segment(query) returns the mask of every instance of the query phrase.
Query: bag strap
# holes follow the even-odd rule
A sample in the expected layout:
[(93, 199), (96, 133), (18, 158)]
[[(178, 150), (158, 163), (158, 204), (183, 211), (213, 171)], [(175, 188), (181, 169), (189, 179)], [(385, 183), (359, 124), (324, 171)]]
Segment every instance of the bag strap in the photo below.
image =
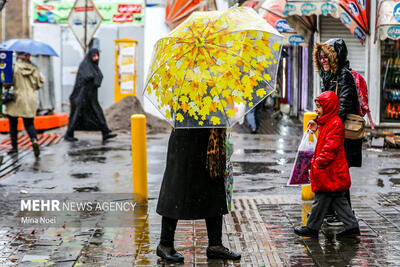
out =
[(338, 94), (338, 79), (336, 79), (336, 89), (335, 92), (337, 96)]

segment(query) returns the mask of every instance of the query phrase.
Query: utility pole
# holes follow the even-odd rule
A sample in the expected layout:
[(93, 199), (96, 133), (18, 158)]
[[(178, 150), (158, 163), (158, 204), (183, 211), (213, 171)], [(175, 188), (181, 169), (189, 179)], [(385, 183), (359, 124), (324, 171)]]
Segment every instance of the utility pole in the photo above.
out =
[(1, 38), (2, 42), (4, 42), (6, 38), (6, 7), (4, 7), (4, 8), (1, 12)]

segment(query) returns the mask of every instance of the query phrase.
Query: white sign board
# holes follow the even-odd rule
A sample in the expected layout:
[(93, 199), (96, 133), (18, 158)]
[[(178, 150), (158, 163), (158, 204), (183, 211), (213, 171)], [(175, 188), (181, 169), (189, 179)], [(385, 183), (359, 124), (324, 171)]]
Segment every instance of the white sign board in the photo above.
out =
[[(98, 28), (103, 18), (92, 0), (76, 0), (74, 5), (70, 13), (67, 21), (71, 29), (78, 41), (84, 49), (87, 47)], [(86, 33), (86, 44), (85, 41), (85, 31)], [(84, 30), (86, 26), (86, 31)]]

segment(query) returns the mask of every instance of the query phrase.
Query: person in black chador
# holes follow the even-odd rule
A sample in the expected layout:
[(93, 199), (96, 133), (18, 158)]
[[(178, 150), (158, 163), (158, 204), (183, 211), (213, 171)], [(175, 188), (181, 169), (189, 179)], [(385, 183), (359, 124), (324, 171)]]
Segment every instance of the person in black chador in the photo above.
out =
[(224, 175), (226, 168), (225, 137), (227, 129), (207, 128), (201, 129), (173, 129), (169, 140), (166, 167), (160, 191), (156, 212), (162, 216), (160, 242), (156, 250), (156, 254), (165, 260), (173, 262), (183, 262), (184, 258), (174, 247), (174, 238), (178, 220), (190, 220), (205, 219), (208, 237), (208, 247), (206, 251), (207, 258), (214, 259), (239, 260), (241, 255), (230, 250), (222, 245), (222, 237), (223, 215), (228, 213), (224, 181)]
[(73, 91), (69, 98), (71, 105), (71, 109), (68, 127), (65, 137), (65, 141), (77, 141), (78, 139), (74, 137), (74, 130), (102, 131), (103, 141), (117, 136), (117, 134), (111, 132), (107, 125), (102, 109), (98, 101), (98, 89), (101, 85), (103, 77), (102, 73), (98, 65), (99, 59), (99, 50), (95, 48), (91, 48), (85, 58), (81, 63), (79, 67), (77, 76)]

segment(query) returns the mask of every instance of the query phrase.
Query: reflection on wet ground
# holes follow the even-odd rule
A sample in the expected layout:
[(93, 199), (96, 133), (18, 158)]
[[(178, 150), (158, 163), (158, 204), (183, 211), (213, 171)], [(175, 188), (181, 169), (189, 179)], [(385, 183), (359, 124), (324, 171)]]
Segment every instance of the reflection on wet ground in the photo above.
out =
[[(360, 222), (362, 235), (358, 240), (336, 240), (335, 233), (341, 229), (324, 227), (318, 239), (306, 239), (297, 237), (293, 232), (293, 227), (306, 222), (311, 203), (300, 201), (300, 188), (286, 186), (301, 135), (285, 135), (282, 131), (282, 135), (266, 135), (232, 134), (235, 151), (232, 160), (234, 167), (234, 183), (233, 208), (229, 215), (224, 216), (223, 241), (226, 246), (242, 253), (243, 259), (239, 262), (208, 260), (205, 253), (208, 243), (205, 220), (180, 221), (175, 237), (177, 250), (185, 256), (185, 266), (264, 266), (400, 266), (400, 196), (398, 158), (390, 158), (391, 152), (364, 152), (363, 168), (351, 168), (353, 209)], [(18, 203), (19, 199), (12, 201), (2, 201), (0, 211), (2, 228), (0, 232), (0, 265), (45, 266), (168, 266), (154, 254), (160, 237), (161, 218), (155, 211), (160, 186), (164, 172), (168, 135), (148, 136), (148, 173), (149, 201), (148, 206), (138, 206), (130, 219), (123, 218), (129, 226), (122, 227), (112, 223), (122, 218), (101, 212), (81, 213), (77, 216), (66, 213), (69, 218), (80, 226), (45, 227), (41, 225), (21, 228), (6, 224), (9, 218), (17, 216), (9, 207)], [(20, 166), (17, 172), (0, 181), (0, 192), (2, 196), (11, 192), (24, 196), (23, 191), (45, 194), (54, 193), (74, 193), (79, 195), (115, 192), (131, 192), (132, 182), (130, 144), (130, 136), (119, 136), (117, 140), (103, 144), (97, 136), (84, 135), (76, 144), (63, 143), (44, 149), (40, 161), (35, 161), (30, 153), (13, 159), (5, 156), (4, 161), (15, 160)]]

